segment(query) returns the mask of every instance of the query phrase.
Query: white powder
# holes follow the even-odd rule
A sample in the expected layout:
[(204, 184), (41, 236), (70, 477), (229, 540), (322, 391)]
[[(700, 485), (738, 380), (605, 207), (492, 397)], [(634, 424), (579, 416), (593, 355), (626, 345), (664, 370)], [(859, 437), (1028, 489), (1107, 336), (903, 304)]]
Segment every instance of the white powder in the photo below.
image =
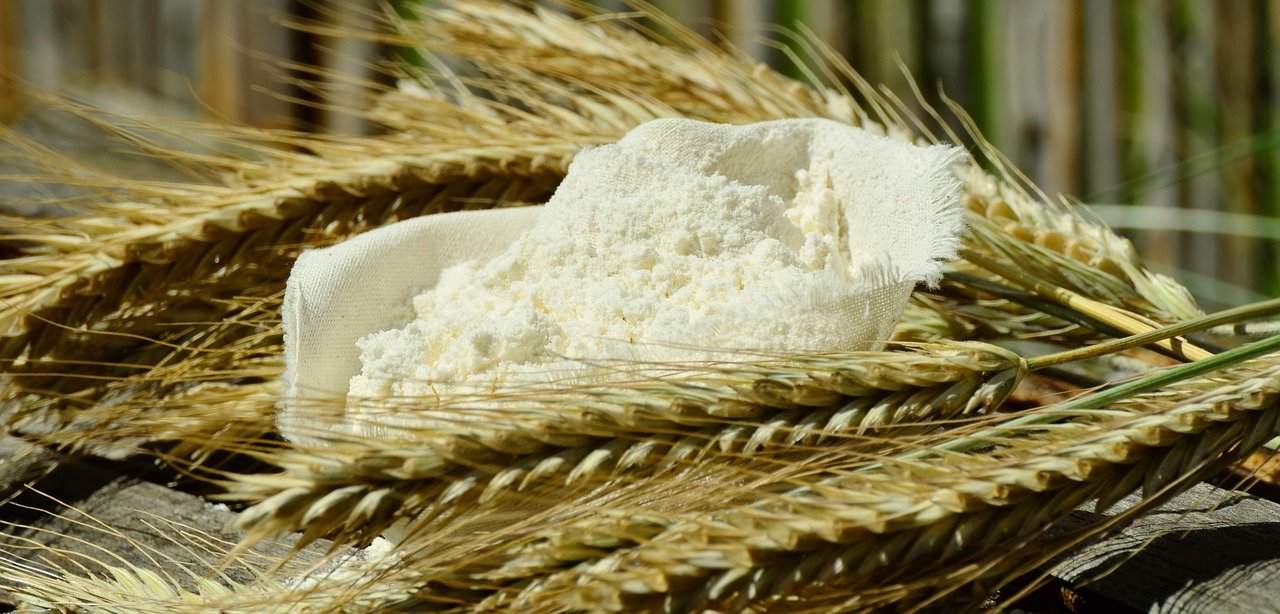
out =
[[(350, 381), (349, 395), (356, 397), (419, 396), (524, 381), (546, 381), (583, 373), (583, 361), (636, 360), (704, 360), (719, 356), (710, 349), (850, 350), (884, 338), (914, 282), (937, 275), (937, 257), (948, 255), (958, 222), (955, 181), (946, 170), (958, 154), (951, 148), (910, 146), (829, 121), (777, 122), (735, 128), (683, 120), (662, 120), (639, 127), (618, 143), (585, 151), (575, 158), (564, 181), (530, 230), (492, 261), (468, 261), (443, 272), (437, 285), (413, 299), (416, 318), (403, 328), (368, 334), (360, 340), (362, 372)], [(868, 229), (868, 220), (893, 209), (916, 218)], [(909, 225), (938, 225), (941, 219), (948, 232), (927, 229), (916, 248), (901, 245), (913, 238)]]

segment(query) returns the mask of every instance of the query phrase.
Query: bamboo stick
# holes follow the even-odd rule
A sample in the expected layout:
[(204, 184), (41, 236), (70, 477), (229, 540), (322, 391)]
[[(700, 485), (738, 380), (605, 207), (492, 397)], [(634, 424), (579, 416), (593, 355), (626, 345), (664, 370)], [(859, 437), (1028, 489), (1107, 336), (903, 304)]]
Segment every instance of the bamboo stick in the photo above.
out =
[[(1254, 53), (1256, 18), (1252, 11), (1253, 3), (1225, 2), (1214, 4), (1216, 23), (1216, 56), (1218, 104), (1218, 122), (1221, 129), (1220, 142), (1224, 144), (1241, 144), (1255, 136), (1253, 118), (1255, 92), (1253, 88), (1258, 68)], [(1239, 213), (1260, 213), (1260, 208), (1253, 184), (1256, 170), (1255, 156), (1247, 150), (1220, 161), (1226, 210)], [(1259, 250), (1255, 244), (1243, 241), (1224, 242), (1222, 279), (1247, 287), (1252, 286), (1258, 278)], [(1274, 268), (1273, 262), (1267, 268)]]
[(715, 12), (718, 21), (724, 24), (725, 32), (732, 44), (752, 58), (763, 60), (767, 58), (769, 49), (764, 43), (765, 34), (763, 28), (768, 16), (768, 3), (763, 0), (716, 0)]
[(1083, 194), (1087, 201), (1115, 188), (1119, 180), (1119, 161), (1117, 155), (1117, 136), (1116, 46), (1114, 17), (1115, 7), (1111, 0), (1086, 0), (1083, 6), (1084, 34), (1084, 96), (1083, 147), (1085, 154), (1085, 181)]
[[(1270, 144), (1263, 152), (1264, 193), (1263, 197), (1264, 213), (1270, 216), (1280, 216), (1280, 0), (1269, 0), (1265, 6), (1266, 40), (1262, 43), (1266, 59), (1267, 81), (1270, 85), (1271, 98), (1267, 103), (1268, 112), (1263, 117), (1263, 126)], [(1273, 266), (1263, 268), (1270, 273), (1259, 281), (1270, 294), (1280, 293), (1280, 269)], [(1264, 262), (1280, 262), (1280, 246), (1273, 242), (1265, 246)]]
[[(1221, 182), (1218, 172), (1198, 172), (1211, 164), (1218, 135), (1215, 119), (1216, 100), (1214, 95), (1215, 57), (1213, 30), (1213, 5), (1195, 0), (1180, 0), (1173, 14), (1173, 36), (1182, 43), (1173, 49), (1176, 63), (1182, 69), (1174, 72), (1175, 101), (1180, 129), (1178, 147), (1182, 170), (1177, 174), (1181, 187), (1182, 208), (1211, 211), (1222, 211)], [(1225, 264), (1220, 255), (1223, 240), (1220, 235), (1201, 232), (1190, 234), (1182, 260), (1182, 267), (1215, 278)]]

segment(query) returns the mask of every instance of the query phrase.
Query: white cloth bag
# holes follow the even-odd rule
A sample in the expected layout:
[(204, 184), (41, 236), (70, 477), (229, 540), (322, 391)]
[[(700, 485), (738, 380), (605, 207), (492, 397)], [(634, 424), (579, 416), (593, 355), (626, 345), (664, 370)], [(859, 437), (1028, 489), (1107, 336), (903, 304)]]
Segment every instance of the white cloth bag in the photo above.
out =
[[(720, 125), (681, 119), (664, 119), (642, 124), (613, 146), (658, 156), (700, 173), (721, 174), (740, 181), (775, 186), (789, 182), (796, 171), (794, 160), (820, 155), (835, 161), (841, 172), (832, 176), (832, 186), (844, 204), (849, 244), (866, 280), (836, 303), (808, 309), (798, 304), (795, 316), (825, 330), (841, 329), (844, 339), (832, 351), (876, 347), (890, 335), (917, 282), (933, 282), (940, 274), (942, 261), (953, 257), (962, 225), (959, 203), (960, 184), (952, 167), (965, 159), (961, 149), (944, 146), (920, 147), (880, 137), (844, 124), (818, 119), (781, 120), (741, 126)], [(332, 247), (305, 252), (295, 264), (287, 283), (283, 317), (285, 336), (285, 394), (278, 422), (281, 432), (294, 443), (313, 442), (328, 432), (376, 433), (342, 419), (348, 381), (362, 369), (356, 341), (369, 333), (405, 326), (413, 317), (412, 297), (434, 286), (443, 270), (465, 260), (493, 258), (537, 221), (541, 207), (471, 211), (428, 216), (379, 228)], [(565, 191), (638, 189), (626, 168), (610, 177), (574, 175), (575, 162), (557, 194)]]
[(319, 427), (319, 416), (342, 412), (340, 405), (346, 394), (350, 378), (362, 370), (357, 340), (370, 333), (403, 326), (413, 318), (412, 298), (435, 285), (442, 271), (465, 260), (494, 257), (537, 220), (541, 207), (518, 208), (457, 212), (420, 217), (375, 229), (333, 246), (304, 252), (296, 261), (288, 279), (282, 308), (285, 352), (284, 397), (278, 419), (279, 431), (294, 442), (314, 441), (327, 430), (341, 430), (341, 421)]

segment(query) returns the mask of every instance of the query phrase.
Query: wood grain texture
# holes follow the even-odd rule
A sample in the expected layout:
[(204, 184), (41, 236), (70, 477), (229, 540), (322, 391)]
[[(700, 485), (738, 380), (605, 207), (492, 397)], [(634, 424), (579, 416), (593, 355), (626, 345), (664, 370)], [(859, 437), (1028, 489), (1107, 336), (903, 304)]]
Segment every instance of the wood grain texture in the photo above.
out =
[(21, 18), (21, 4), (9, 2), (0, 2), (0, 125), (16, 118), (18, 111), (18, 98), (15, 78), (19, 72), (16, 55), (20, 44), (18, 38), (21, 30), (16, 26)]
[(42, 447), (32, 445), (15, 437), (0, 435), (0, 503), (19, 493), (25, 483), (37, 480), (53, 469), (59, 459), (59, 455)]
[[(1224, 156), (1218, 160), (1228, 210), (1240, 213), (1261, 213), (1261, 204), (1258, 199), (1257, 156), (1249, 141), (1255, 137), (1254, 113), (1257, 109), (1258, 97), (1253, 87), (1257, 80), (1257, 72), (1264, 63), (1255, 46), (1259, 15), (1254, 12), (1257, 2), (1221, 2), (1213, 4), (1215, 9), (1217, 73), (1216, 85), (1218, 117)], [(1222, 244), (1224, 262), (1229, 263), (1220, 273), (1225, 280), (1240, 285), (1248, 286), (1254, 283), (1260, 266), (1274, 270), (1275, 262), (1262, 263), (1260, 244), (1250, 241), (1227, 241)]]
[[(1280, 216), (1280, 99), (1280, 54), (1280, 0), (1266, 0), (1263, 20), (1266, 25), (1266, 38), (1261, 44), (1265, 61), (1265, 83), (1269, 86), (1272, 97), (1265, 106), (1266, 112), (1263, 118), (1263, 129), (1267, 145), (1262, 154), (1262, 176), (1264, 180), (1264, 192), (1262, 199), (1266, 214), (1270, 216)], [(1269, 277), (1261, 280), (1263, 290), (1273, 294), (1280, 294), (1280, 267), (1267, 267)], [(1264, 247), (1263, 260), (1274, 263), (1280, 260), (1280, 243), (1273, 241)]]
[[(70, 570), (87, 569), (101, 572), (90, 561), (97, 561), (120, 567), (125, 563), (176, 579), (186, 590), (195, 589), (192, 575), (215, 580), (225, 578), (235, 582), (252, 582), (256, 573), (239, 561), (224, 568), (222, 577), (214, 570), (223, 563), (221, 554), (235, 545), (241, 536), (232, 528), (236, 515), (232, 510), (187, 493), (119, 474), (112, 465), (100, 465), (84, 460), (65, 460), (49, 472), (48, 452), (28, 450), (26, 444), (0, 440), (0, 455), (12, 446), (32, 460), (0, 466), (0, 486), (18, 480), (35, 482), (0, 508), (0, 551), (36, 566), (58, 565)], [(261, 568), (288, 554), (297, 540), (291, 537), (259, 543), (253, 551), (264, 556), (252, 560)], [(323, 556), (332, 544), (325, 539), (310, 545), (291, 559), (287, 570), (300, 571)], [(7, 597), (0, 592), (0, 603)]]
[[(1214, 80), (1216, 70), (1213, 31), (1213, 5), (1197, 0), (1179, 0), (1173, 11), (1172, 32), (1175, 62), (1179, 69), (1173, 72), (1175, 94), (1173, 100), (1179, 121), (1177, 137), (1179, 159), (1186, 161), (1170, 180), (1184, 183), (1181, 193), (1181, 207), (1215, 211), (1222, 210), (1222, 188), (1219, 174), (1211, 171), (1218, 137)], [(1202, 275), (1214, 276), (1223, 264), (1219, 251), (1220, 237), (1205, 232), (1190, 235), (1183, 257), (1183, 266)]]
[(1121, 178), (1117, 147), (1118, 114), (1117, 103), (1115, 8), (1111, 0), (1085, 0), (1083, 7), (1083, 68), (1084, 118), (1082, 123), (1084, 156), (1084, 181), (1078, 187), (1078, 194), (1086, 199), (1112, 196)]
[[(1004, 153), (1016, 160), (1032, 162), (1025, 170), (1039, 179), (1041, 186), (1048, 194), (1069, 193), (1078, 185), (1079, 86), (1080, 70), (1076, 26), (1081, 7), (1071, 3), (1035, 3), (1013, 2), (1002, 6), (998, 55), (1001, 59), (999, 90), (995, 95), (1002, 106), (1000, 140), (995, 143)], [(1029, 37), (1043, 42), (1039, 44), (1026, 44)]]
[(770, 56), (770, 48), (765, 43), (765, 27), (770, 18), (770, 4), (765, 0), (716, 0), (713, 10), (716, 20), (722, 24), (725, 35), (733, 45), (751, 57), (764, 61)]
[[(1221, 612), (1276, 612), (1280, 601), (1280, 503), (1200, 484), (1140, 519), (1121, 532), (1073, 552), (1053, 565), (1052, 575), (1139, 611), (1186, 614)], [(1079, 526), (1102, 519), (1096, 514), (1080, 510), (1072, 520)], [(1129, 497), (1107, 514), (1113, 514), (1136, 503), (1136, 497)]]

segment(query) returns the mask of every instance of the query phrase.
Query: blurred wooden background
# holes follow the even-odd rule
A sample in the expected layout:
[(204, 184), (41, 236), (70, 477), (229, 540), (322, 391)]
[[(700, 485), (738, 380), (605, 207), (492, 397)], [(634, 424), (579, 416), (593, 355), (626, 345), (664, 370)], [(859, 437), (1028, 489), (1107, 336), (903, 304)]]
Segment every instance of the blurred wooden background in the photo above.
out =
[[(846, 56), (865, 76), (908, 96), (907, 80), (897, 68), (900, 60), (935, 103), (939, 87), (969, 110), (988, 137), (1048, 191), (1079, 197), (1117, 227), (1130, 229), (1153, 267), (1177, 276), (1212, 307), (1280, 293), (1280, 49), (1280, 0), (661, 0), (654, 3), (703, 33), (718, 32), (759, 58), (794, 73), (783, 54), (765, 42), (771, 24), (807, 26)], [(352, 41), (314, 40), (279, 25), (287, 14), (317, 16), (310, 0), (0, 0), (0, 73), (16, 75), (38, 88), (70, 91), (118, 111), (214, 116), (261, 126), (299, 126), (348, 132), (362, 128), (353, 118), (297, 105), (286, 98), (299, 92), (281, 84), (270, 60), (284, 58), (361, 76), (384, 49)], [(360, 19), (358, 8), (378, 7), (378, 0), (330, 0), (337, 21)], [(24, 112), (12, 93), (0, 87), (0, 120), (20, 122)], [(622, 0), (597, 0), (606, 8), (626, 8)]]

